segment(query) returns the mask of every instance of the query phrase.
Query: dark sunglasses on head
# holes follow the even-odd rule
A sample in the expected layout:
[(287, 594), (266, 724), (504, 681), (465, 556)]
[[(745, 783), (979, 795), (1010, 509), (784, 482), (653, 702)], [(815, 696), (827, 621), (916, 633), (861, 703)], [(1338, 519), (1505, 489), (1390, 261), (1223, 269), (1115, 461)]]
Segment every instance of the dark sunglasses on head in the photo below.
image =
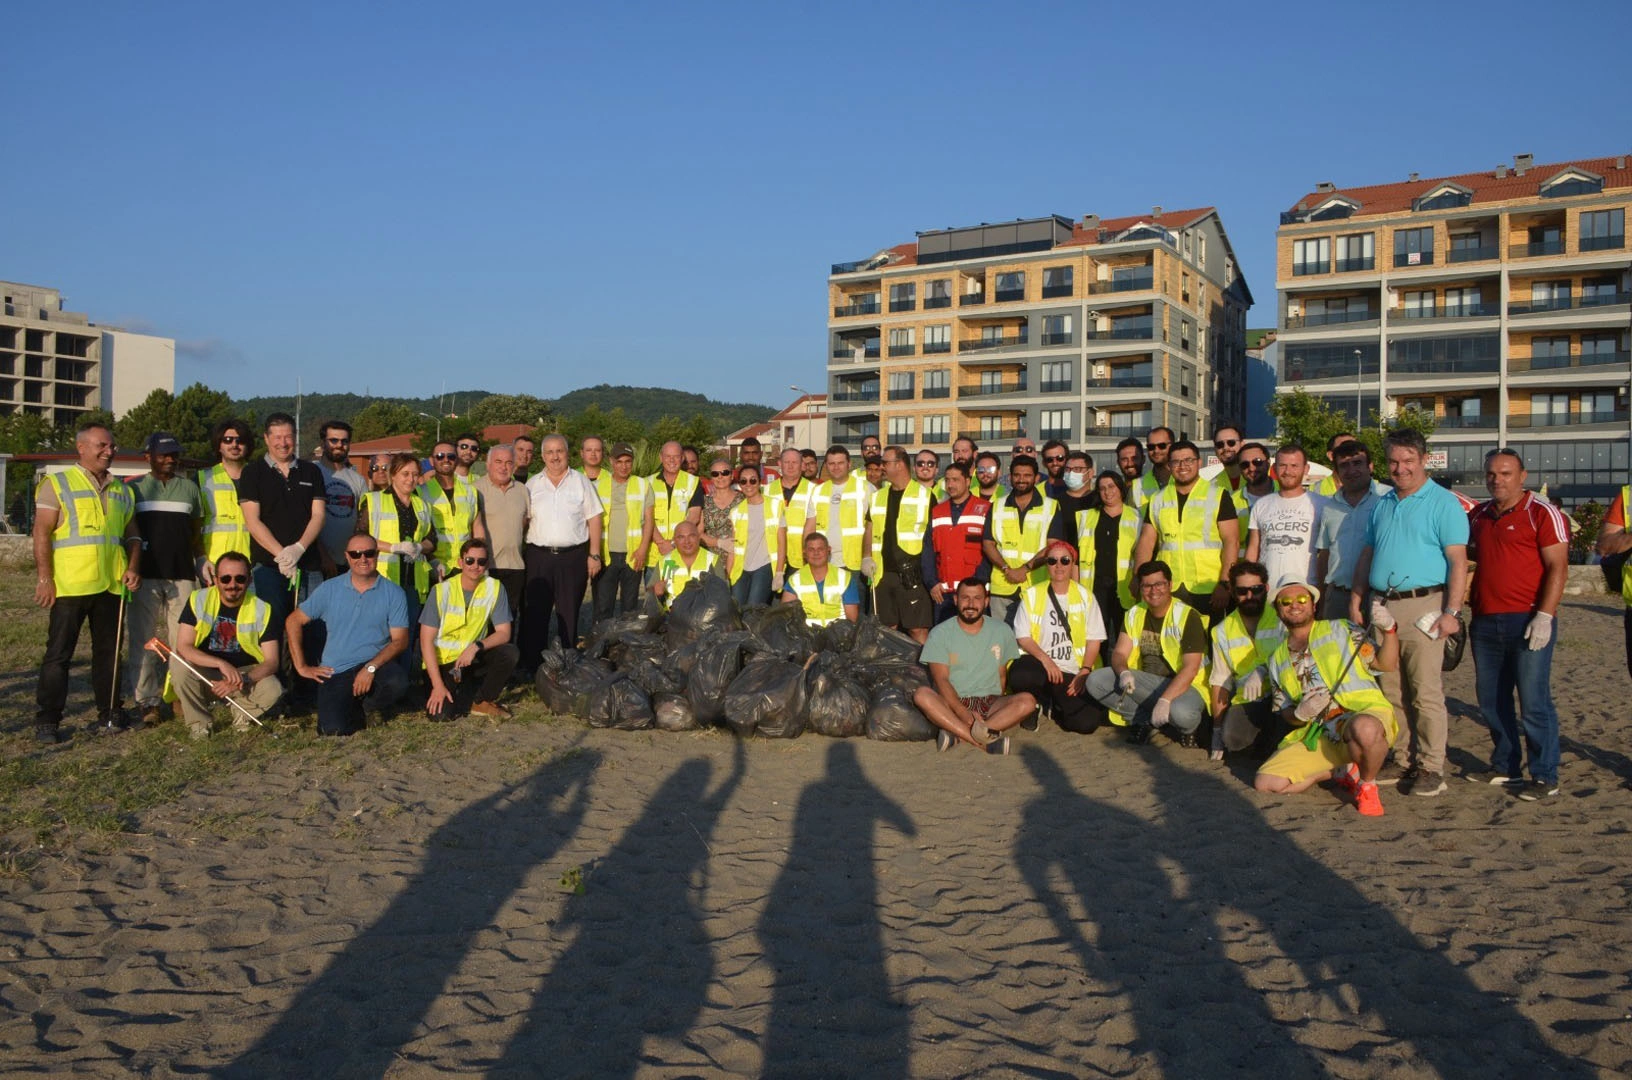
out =
[(467, 566), (475, 566), (486, 567), (490, 561), (487, 557), (465, 556), (462, 560), (463, 564)]
[(438, 452), (432, 455), (435, 460), (456, 460), (456, 452)]
[(727, 470), (711, 470), (708, 476), (715, 478), (722, 478), (731, 476), (731, 472), (728, 468)]
[(378, 553), (377, 549), (347, 549), (346, 552), (347, 557), (353, 560), (362, 560), (376, 558)]
[(1257, 585), (1253, 586), (1238, 586), (1233, 589), (1236, 595), (1246, 596), (1263, 595), (1266, 591), (1266, 586), (1262, 585)]
[(1072, 565), (1074, 561), (1072, 557), (1068, 556), (1049, 556), (1044, 561), (1049, 565)]
[(1151, 442), (1146, 444), (1147, 446), (1147, 450), (1163, 450), (1167, 449), (1171, 446), (1171, 442)]
[(218, 583), (223, 585), (246, 584), (250, 581), (250, 576), (246, 574), (218, 574), (217, 579)]

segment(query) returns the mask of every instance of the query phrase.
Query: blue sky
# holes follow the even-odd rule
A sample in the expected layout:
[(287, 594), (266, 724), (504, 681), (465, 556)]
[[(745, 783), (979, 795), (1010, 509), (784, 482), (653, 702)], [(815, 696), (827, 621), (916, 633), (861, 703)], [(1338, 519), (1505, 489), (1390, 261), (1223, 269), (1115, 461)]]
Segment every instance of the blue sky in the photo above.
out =
[(789, 383), (825, 384), (825, 278), (830, 263), (863, 257), (920, 230), (1049, 214), (1118, 214), (1216, 204), (1258, 301), (1250, 324), (1272, 326), (1275, 216), (1323, 179), (1349, 186), (1489, 168), (1527, 151), (1544, 161), (1632, 152), (1624, 58), (1632, 5), (1610, 4), (1556, 16), (1532, 4), (1202, 5), (996, 4), (607, 4), (592, 10), (533, 4), (85, 4), (60, 1), (8, 20), (1, 84), (10, 102), (0, 278), (61, 287), (72, 310), (178, 339), (178, 388), (197, 379), (240, 396), (294, 389), (408, 394), (475, 385), (550, 396), (602, 381), (674, 386), (726, 399), (783, 403)]

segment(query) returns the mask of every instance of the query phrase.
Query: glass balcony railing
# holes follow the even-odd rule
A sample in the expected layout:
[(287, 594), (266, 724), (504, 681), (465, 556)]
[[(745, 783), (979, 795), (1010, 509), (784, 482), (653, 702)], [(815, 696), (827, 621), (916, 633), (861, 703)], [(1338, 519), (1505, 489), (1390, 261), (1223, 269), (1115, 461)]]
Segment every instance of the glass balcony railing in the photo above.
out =
[(1448, 261), (1453, 264), (1458, 263), (1493, 260), (1499, 257), (1500, 250), (1498, 245), (1491, 244), (1471, 247), (1452, 248), (1448, 254)]
[(923, 445), (945, 445), (949, 444), (951, 440), (949, 431), (925, 431), (920, 441)]
[(1554, 239), (1511, 245), (1509, 251), (1509, 258), (1521, 258), (1560, 255), (1565, 252), (1565, 242), (1561, 239)]
[(1017, 426), (1010, 427), (987, 427), (959, 430), (957, 437), (961, 439), (968, 439), (982, 445), (998, 442), (1008, 442), (1024, 434), (1023, 428)]
[(1511, 355), (1508, 360), (1509, 373), (1544, 372), (1586, 367), (1623, 366), (1632, 364), (1632, 351), (1619, 351), (1565, 355), (1520, 357)]
[(997, 336), (961, 340), (959, 344), (959, 353), (967, 353), (1027, 345), (1027, 335), (1023, 333), (1013, 335)]
[(1625, 247), (1625, 234), (1616, 234), (1603, 236), (1581, 237), (1579, 241), (1579, 250), (1583, 252), (1607, 250), (1618, 250)]
[(1584, 411), (1576, 413), (1535, 413), (1510, 415), (1507, 419), (1508, 429), (1535, 428), (1544, 428), (1606, 424), (1626, 425), (1631, 415), (1627, 409), (1612, 410)]
[(1066, 393), (1076, 391), (1075, 383), (1069, 380), (1045, 380), (1039, 384), (1039, 392), (1044, 393)]
[(1073, 334), (1067, 330), (1062, 332), (1046, 332), (1041, 335), (1041, 345), (1046, 347), (1068, 345), (1073, 344)]
[(1436, 418), (1436, 430), (1496, 430), (1498, 426), (1498, 418), (1493, 415), (1476, 415), (1472, 416), (1448, 416)]
[(833, 359), (846, 360), (878, 359), (880, 355), (880, 347), (876, 344), (863, 346), (841, 345), (835, 347), (832, 355)]
[(975, 293), (965, 293), (960, 296), (959, 301), (959, 306), (979, 306), (985, 304), (985, 296), (984, 292), (977, 292)]
[(1295, 262), (1293, 266), (1293, 276), (1301, 276), (1322, 275), (1331, 272), (1330, 260)]
[(1029, 381), (1023, 377), (995, 382), (988, 381), (963, 385), (959, 387), (959, 398), (986, 397), (1025, 392)]
[(994, 302), (1000, 303), (1021, 301), (1025, 299), (1025, 293), (1023, 288), (1018, 289), (997, 289), (994, 296)]
[(1153, 389), (1154, 370), (1148, 366), (1137, 366), (1120, 369), (1112, 369), (1108, 375), (1090, 377), (1087, 381), (1087, 385), (1092, 388), (1130, 388)]
[(951, 352), (951, 344), (949, 340), (944, 341), (927, 341), (923, 343), (923, 352), (926, 354), (942, 354)]
[(1430, 306), (1404, 307), (1390, 311), (1390, 319), (1411, 320), (1469, 318), (1497, 317), (1500, 313), (1500, 305), (1496, 303), (1477, 302), (1479, 303), (1453, 303)]
[(889, 307), (890, 313), (909, 312), (917, 310), (916, 300), (911, 298), (905, 299), (894, 299), (890, 301)]
[(1155, 332), (1153, 325), (1117, 326), (1107, 330), (1098, 330), (1090, 331), (1084, 336), (1089, 340), (1153, 340)]
[(951, 390), (950, 386), (924, 386), (922, 393), (923, 398), (928, 399), (945, 399), (951, 397)]
[(1045, 427), (1040, 429), (1037, 437), (1043, 441), (1057, 440), (1069, 443), (1072, 438), (1072, 428), (1068, 427), (1053, 428)]
[(1108, 280), (1092, 282), (1089, 287), (1089, 294), (1094, 295), (1150, 290), (1154, 288), (1154, 272), (1147, 272), (1130, 276), (1114, 277)]
[(1043, 299), (1066, 298), (1073, 296), (1074, 289), (1071, 283), (1056, 285), (1043, 285), (1041, 295)]
[(881, 311), (880, 304), (876, 301), (861, 302), (838, 306), (834, 308), (834, 317), (844, 317), (877, 314)]
[(889, 354), (892, 358), (913, 356), (916, 352), (916, 344), (908, 343), (906, 344), (893, 344), (889, 346)]
[(1424, 251), (1414, 252), (1396, 252), (1394, 256), (1394, 267), (1399, 268), (1434, 265), (1434, 253), (1432, 249)]
[(1596, 292), (1590, 294), (1547, 298), (1509, 304), (1508, 313), (1512, 316), (1526, 315), (1628, 304), (1632, 302), (1632, 292)]
[(910, 388), (893, 388), (888, 391), (888, 400), (893, 401), (914, 400), (915, 394), (914, 389)]
[(1340, 273), (1349, 272), (1371, 271), (1375, 269), (1375, 256), (1365, 256), (1354, 258), (1339, 258), (1336, 262), (1336, 271)]
[(842, 387), (835, 390), (831, 398), (834, 403), (875, 402), (880, 401), (880, 392), (877, 386), (852, 388)]
[[(1500, 360), (1496, 357), (1477, 358), (1448, 358), (1390, 359), (1388, 365), (1389, 375), (1454, 375), (1493, 374), (1500, 370)], [(1352, 365), (1348, 372), (1353, 377)]]
[(925, 298), (923, 306), (927, 310), (944, 309), (952, 306), (952, 298), (949, 296), (929, 296)]
[(1379, 312), (1367, 309), (1362, 310), (1332, 311), (1287, 316), (1285, 328), (1289, 329), (1379, 321)]

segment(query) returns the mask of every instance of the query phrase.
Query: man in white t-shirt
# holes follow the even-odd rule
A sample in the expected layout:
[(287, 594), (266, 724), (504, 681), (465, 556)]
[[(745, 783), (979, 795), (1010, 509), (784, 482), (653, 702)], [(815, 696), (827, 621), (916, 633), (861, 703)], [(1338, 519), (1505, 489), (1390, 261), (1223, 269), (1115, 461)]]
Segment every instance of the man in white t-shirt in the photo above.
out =
[(1287, 444), (1276, 450), (1275, 473), (1278, 491), (1255, 502), (1252, 507), (1245, 556), (1247, 560), (1262, 563), (1267, 569), (1271, 594), (1285, 581), (1311, 581), (1316, 579), (1316, 528), (1327, 499), (1306, 491), (1302, 485), (1308, 469), (1307, 455), (1298, 444)]

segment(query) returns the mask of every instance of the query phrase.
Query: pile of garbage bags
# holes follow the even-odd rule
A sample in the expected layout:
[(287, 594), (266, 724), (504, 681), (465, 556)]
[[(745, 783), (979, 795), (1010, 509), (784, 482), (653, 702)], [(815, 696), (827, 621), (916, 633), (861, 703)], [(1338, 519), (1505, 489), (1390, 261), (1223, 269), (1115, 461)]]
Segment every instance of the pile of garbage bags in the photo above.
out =
[(651, 609), (594, 626), (582, 654), (565, 649), (545, 652), (536, 675), (537, 693), (552, 712), (584, 718), (594, 727), (681, 731), (722, 724), (741, 736), (796, 738), (807, 730), (831, 737), (864, 737), (884, 741), (920, 741), (934, 738), (934, 728), (911, 702), (917, 688), (929, 685), (928, 672), (918, 663), (919, 647), (910, 637), (865, 618), (856, 623), (842, 621), (820, 628), (806, 624), (801, 606), (780, 603), (738, 612), (725, 580), (708, 574), (690, 584), (665, 616)]

